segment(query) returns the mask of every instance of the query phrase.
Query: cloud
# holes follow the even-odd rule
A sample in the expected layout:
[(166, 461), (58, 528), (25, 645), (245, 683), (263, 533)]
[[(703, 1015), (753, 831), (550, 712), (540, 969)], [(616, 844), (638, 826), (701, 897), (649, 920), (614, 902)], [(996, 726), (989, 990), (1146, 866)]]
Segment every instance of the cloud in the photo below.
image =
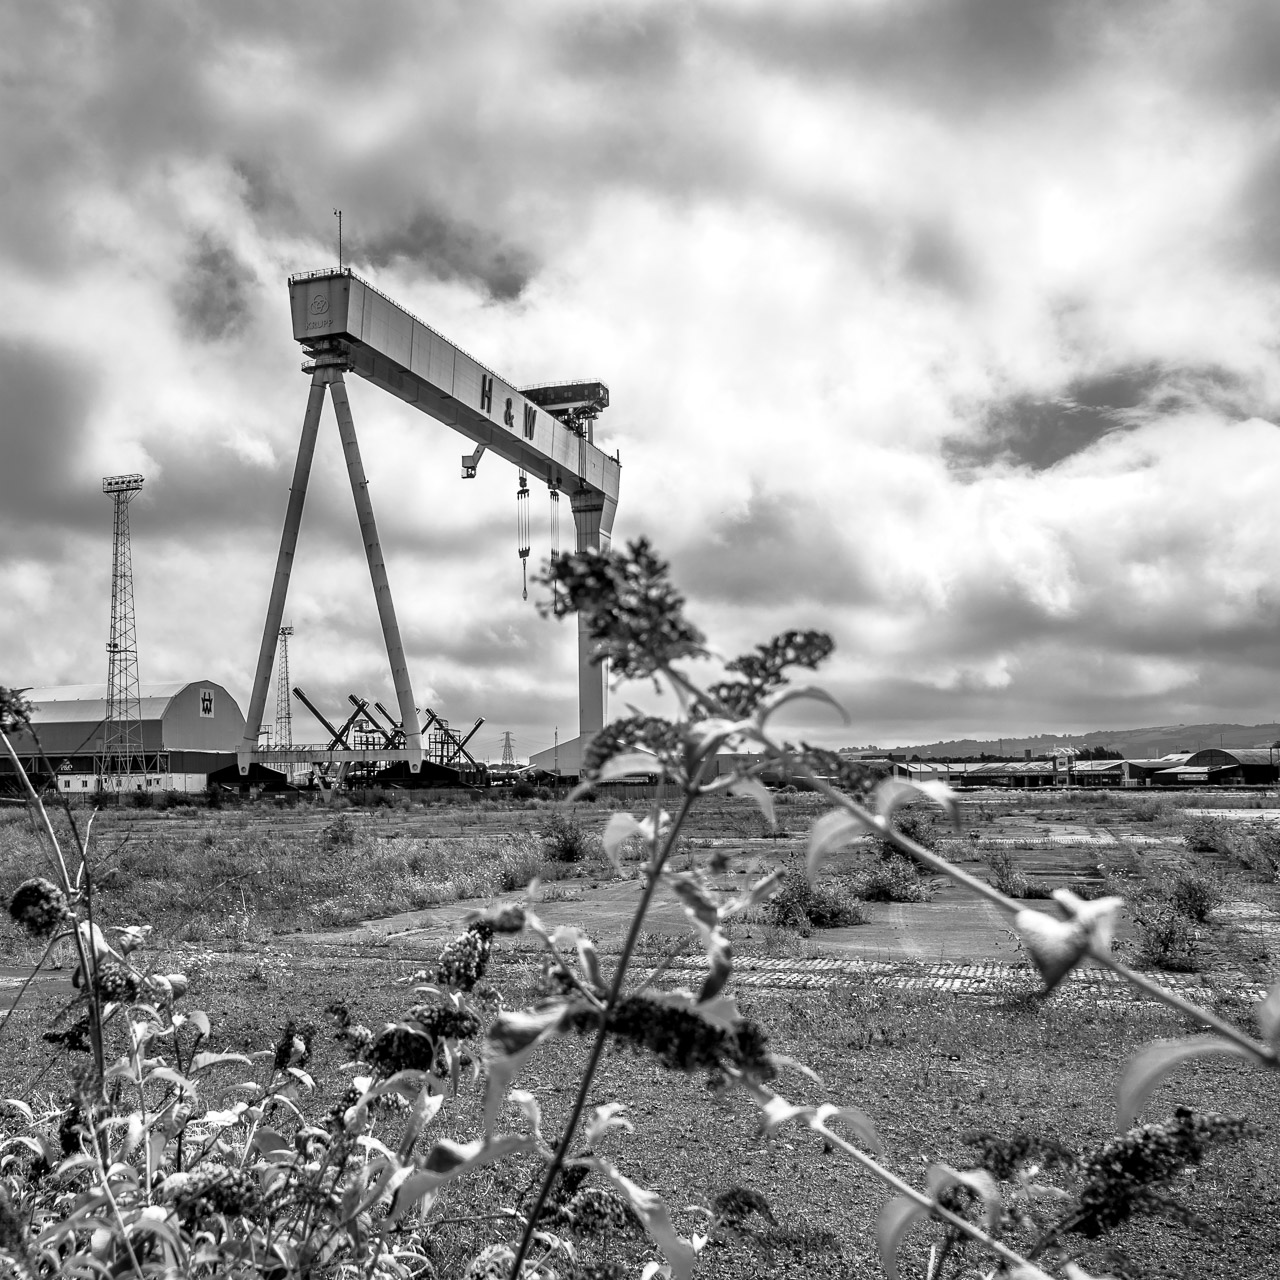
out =
[(200, 341), (211, 342), (223, 339), (238, 330), (252, 312), (255, 280), (252, 269), (238, 259), (230, 246), (217, 244), (208, 233), (199, 236), (180, 286), (174, 290), (174, 305), (188, 332)]
[[(97, 675), (109, 596), (108, 472), (145, 471), (133, 527), (144, 675), (209, 676), (247, 694), (307, 392), (285, 307), (288, 274), (334, 261), (337, 206), (359, 271), (514, 382), (603, 375), (614, 397), (597, 437), (624, 460), (616, 538), (651, 535), (716, 645), (735, 653), (793, 624), (827, 627), (840, 643), (830, 677), (876, 739), (1118, 721), (1237, 717), (1280, 675), (1268, 644), (1280, 591), (1272, 494), (1280, 478), (1274, 338), (1280, 307), (1274, 210), (1280, 144), (1269, 116), (1280, 22), (1264, 0), (1170, 5), (1012, 0), (591, 6), (575, 0), (442, 6), (373, 0), (355, 23), (337, 3), (27, 6), (13, 28), (12, 73), (1, 87), (0, 202), (11, 330), (0, 350), (0, 582), (21, 607), (0, 618), (0, 644), (20, 684)], [(482, 714), (538, 744), (575, 722), (574, 638), (520, 601), (511, 472), (489, 459), (474, 482), (458, 480), (461, 437), (353, 380), (352, 404), (415, 680), (458, 722)], [(301, 684), (328, 697), (389, 691), (342, 457), (326, 410), (290, 599)], [(545, 508), (536, 509), (536, 559), (546, 547)]]
[(504, 301), (515, 300), (524, 291), (535, 268), (532, 257), (518, 247), (504, 245), (494, 236), (476, 227), (458, 223), (435, 211), (420, 211), (404, 228), (387, 229), (374, 238), (361, 241), (352, 246), (352, 260), (366, 262), (375, 269), (391, 265), (410, 266), (441, 281), (456, 281), (483, 288), (490, 297)]

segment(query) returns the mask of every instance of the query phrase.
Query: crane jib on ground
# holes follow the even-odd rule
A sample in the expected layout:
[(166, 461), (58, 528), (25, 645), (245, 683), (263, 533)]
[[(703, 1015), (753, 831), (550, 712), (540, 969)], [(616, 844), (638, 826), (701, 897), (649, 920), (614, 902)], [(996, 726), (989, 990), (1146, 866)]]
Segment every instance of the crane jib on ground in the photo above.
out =
[[(238, 763), (243, 776), (255, 760), (279, 765), (368, 755), (364, 751), (258, 750), (258, 735), (266, 704), (321, 413), (326, 394), (333, 400), (404, 732), (404, 747), (378, 751), (378, 758), (406, 760), (414, 773), (422, 768), (424, 728), (419, 721), (345, 384), (348, 370), (466, 436), (477, 447), (462, 459), (462, 478), (473, 476), (485, 452), (493, 453), (546, 484), (554, 496), (568, 492), (578, 552), (606, 548), (610, 541), (619, 488), (620, 461), (594, 445), (593, 417), (608, 403), (608, 389), (594, 380), (518, 388), (476, 360), (347, 268), (296, 274), (289, 282), (294, 336), (307, 353), (311, 385)], [(591, 663), (591, 645), (580, 621), (578, 638), (579, 726), (584, 739), (604, 726), (607, 669)]]

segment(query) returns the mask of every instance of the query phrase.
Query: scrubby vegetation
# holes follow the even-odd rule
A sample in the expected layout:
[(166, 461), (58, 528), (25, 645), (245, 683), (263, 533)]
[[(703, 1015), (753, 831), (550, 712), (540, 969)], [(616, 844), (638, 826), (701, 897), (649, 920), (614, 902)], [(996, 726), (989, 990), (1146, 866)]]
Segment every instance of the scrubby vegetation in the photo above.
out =
[(796, 929), (803, 936), (809, 936), (813, 928), (826, 929), (861, 924), (866, 920), (866, 914), (854, 885), (848, 879), (811, 881), (802, 871), (793, 869), (783, 873), (776, 889), (764, 906), (765, 917), (773, 926)]

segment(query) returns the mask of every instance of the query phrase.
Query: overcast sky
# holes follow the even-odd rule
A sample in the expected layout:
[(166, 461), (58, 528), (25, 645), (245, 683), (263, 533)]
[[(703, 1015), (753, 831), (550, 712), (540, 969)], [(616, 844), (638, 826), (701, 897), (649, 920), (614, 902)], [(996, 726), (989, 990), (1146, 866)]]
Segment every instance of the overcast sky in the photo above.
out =
[[(1273, 720), (1280, 712), (1280, 209), (1280, 7), (1271, 1), (1079, 3), (1074, 0), (706, 0), (608, 4), (551, 0), (56, 3), (10, 4), (0, 65), (0, 224), (6, 322), (0, 330), (0, 684), (105, 680), (112, 513), (100, 477), (135, 470), (147, 477), (132, 517), (142, 680), (216, 678), (246, 704), (307, 389), (290, 331), (286, 276), (336, 262), (335, 206), (343, 207), (349, 264), (514, 383), (597, 375), (613, 393), (596, 440), (623, 458), (616, 538), (647, 534), (666, 555), (715, 647), (729, 655), (791, 625), (826, 628), (839, 642), (827, 683), (853, 714), (849, 730), (814, 723), (827, 742), (883, 743), (1203, 720)], [(509, 728), (521, 756), (577, 731), (573, 633), (520, 600), (513, 471), (494, 457), (461, 482), (462, 438), (354, 378), (350, 391), (418, 698), (457, 724), (489, 717), (476, 742), (495, 757)], [(390, 686), (334, 422), (327, 409), (289, 604), (294, 680), (335, 713), (349, 690), (387, 698)], [(533, 495), (534, 557), (547, 551), (548, 502)]]

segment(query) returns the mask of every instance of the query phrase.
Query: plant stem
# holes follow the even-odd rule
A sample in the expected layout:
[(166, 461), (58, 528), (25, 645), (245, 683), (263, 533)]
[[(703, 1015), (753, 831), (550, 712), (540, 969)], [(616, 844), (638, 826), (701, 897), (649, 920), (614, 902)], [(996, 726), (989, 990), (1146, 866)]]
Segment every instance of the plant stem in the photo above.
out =
[(812, 1129), (902, 1196), (911, 1200), (937, 1218), (1012, 1265), (1024, 1268), (1019, 1274), (1021, 1280), (1053, 1280), (1048, 1275), (1026, 1259), (960, 1216), (940, 1206), (931, 1198), (896, 1176), (874, 1159), (815, 1119), (809, 1123)]
[(1280, 1068), (1280, 1054), (1259, 1043), (1215, 1014), (1126, 966), (1107, 952), (1091, 947), (1089, 953), (1095, 961), (1116, 973), (1128, 983), (1200, 1024), (1210, 1028), (1246, 1051), (1264, 1066), (1273, 1069)]
[(511, 1279), (518, 1280), (524, 1260), (531, 1246), (538, 1219), (567, 1155), (584, 1111), (588, 1094), (606, 1041), (609, 1020), (618, 1002), (628, 965), (666, 861), (696, 796), (697, 778), (692, 778), (682, 797), (681, 806), (667, 833), (661, 849), (651, 861), (649, 878), (630, 924), (628, 935), (618, 962), (604, 1010), (600, 1013), (600, 1025), (586, 1064), (568, 1121), (530, 1213), (512, 1266)]

